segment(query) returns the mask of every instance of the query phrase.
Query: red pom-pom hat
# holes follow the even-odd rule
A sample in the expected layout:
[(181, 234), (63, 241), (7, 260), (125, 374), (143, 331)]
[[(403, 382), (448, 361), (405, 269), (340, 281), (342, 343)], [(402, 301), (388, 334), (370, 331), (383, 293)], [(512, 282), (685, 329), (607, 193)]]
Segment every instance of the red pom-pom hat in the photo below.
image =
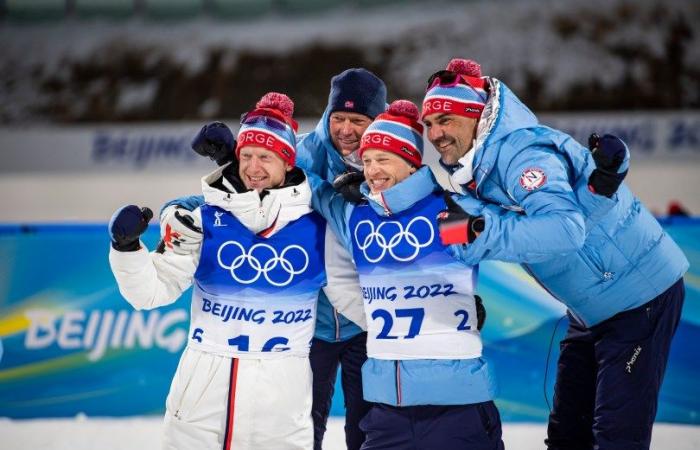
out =
[(285, 161), (291, 165), (295, 166), (296, 144), (296, 132), (299, 127), (292, 117), (294, 110), (294, 103), (287, 95), (275, 92), (269, 92), (258, 101), (255, 109), (249, 112), (243, 117), (237, 140), (236, 156), (240, 156), (240, 149), (246, 146), (256, 146), (265, 148), (276, 153)]
[(397, 100), (390, 105), (386, 112), (379, 115), (363, 134), (359, 151), (360, 158), (366, 149), (378, 149), (393, 153), (403, 158), (415, 167), (420, 167), (422, 163), (423, 147), (423, 125), (418, 121), (419, 115), (417, 106), (408, 100)]
[(442, 74), (438, 73), (434, 81), (427, 91), (422, 106), (422, 118), (435, 113), (452, 114), (479, 119), (487, 101), (487, 94), (485, 88), (485, 81), (482, 77), (480, 65), (473, 60), (457, 59), (451, 60)]

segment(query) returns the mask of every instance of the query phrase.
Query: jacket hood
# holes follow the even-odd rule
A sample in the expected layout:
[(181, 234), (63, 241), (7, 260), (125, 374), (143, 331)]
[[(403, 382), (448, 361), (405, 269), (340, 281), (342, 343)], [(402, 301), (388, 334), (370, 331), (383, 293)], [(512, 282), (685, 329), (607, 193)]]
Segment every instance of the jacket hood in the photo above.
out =
[(477, 185), (488, 175), (496, 164), (499, 154), (500, 144), (507, 139), (510, 135), (519, 130), (533, 128), (539, 126), (538, 120), (532, 111), (524, 105), (506, 85), (496, 78), (489, 78), (491, 92), (483, 112), (477, 128), (476, 141), (472, 150), (474, 152), (473, 169), (474, 179)]
[(330, 134), (329, 124), (331, 112), (331, 105), (328, 105), (325, 110), (314, 131), (317, 138), (318, 144), (322, 147), (326, 154), (328, 170), (335, 176), (336, 176), (348, 170), (342, 156), (333, 144)]

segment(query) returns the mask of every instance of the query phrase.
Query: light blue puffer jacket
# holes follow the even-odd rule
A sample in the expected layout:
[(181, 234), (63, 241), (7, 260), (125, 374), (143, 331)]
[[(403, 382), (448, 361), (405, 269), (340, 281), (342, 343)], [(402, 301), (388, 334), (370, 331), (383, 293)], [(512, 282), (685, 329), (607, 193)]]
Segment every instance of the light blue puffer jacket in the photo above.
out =
[(491, 78), (492, 90), (478, 130), (473, 167), (475, 185), (470, 192), (478, 199), (489, 204), (480, 206), (469, 195), (458, 201), (469, 213), (485, 215), (486, 229), (472, 244), (459, 247), (464, 260), (471, 264), (490, 259), (521, 263), (534, 278), (587, 326), (592, 326), (620, 312), (641, 306), (663, 292), (686, 273), (689, 263), (680, 249), (624, 183), (611, 199), (587, 191), (587, 180), (596, 165), (589, 151), (566, 134), (539, 124), (533, 113), (500, 81)]
[[(415, 359), (393, 360), (370, 358), (363, 364), (362, 375), (364, 397), (366, 401), (383, 403), (396, 406), (433, 405), (460, 405), (484, 402), (493, 399), (496, 393), (495, 379), (486, 360), (482, 358), (460, 359)], [(387, 209), (371, 199), (368, 203), (377, 215), (398, 214), (411, 208), (421, 200), (436, 192), (442, 191), (429, 167), (424, 166), (415, 173), (382, 193)], [(326, 220), (348, 251), (353, 252), (349, 224), (354, 208), (361, 207), (347, 202), (327, 183), (310, 174), (309, 179), (313, 193), (313, 206)], [(456, 246), (452, 246), (447, 250), (456, 260), (461, 260), (461, 255)], [(369, 200), (369, 188), (364, 182), (360, 189)]]

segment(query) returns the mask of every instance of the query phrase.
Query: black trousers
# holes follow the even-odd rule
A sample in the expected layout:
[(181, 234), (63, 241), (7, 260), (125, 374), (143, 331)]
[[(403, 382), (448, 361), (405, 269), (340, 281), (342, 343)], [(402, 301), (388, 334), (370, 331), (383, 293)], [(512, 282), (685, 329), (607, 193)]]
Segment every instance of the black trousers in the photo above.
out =
[(616, 315), (590, 328), (586, 328), (570, 315), (570, 323), (566, 337), (561, 343), (554, 397), (554, 406), (549, 418), (547, 446), (550, 450), (606, 449), (625, 450), (649, 450), (652, 428), (657, 409), (658, 396), (668, 359), (671, 342), (679, 323), (685, 294), (684, 284), (682, 278), (656, 298), (642, 306)]
[(341, 381), (345, 402), (346, 415), (345, 428), (346, 443), (348, 450), (359, 450), (366, 437), (359, 427), (359, 423), (362, 418), (369, 410), (371, 404), (363, 400), (361, 368), (367, 358), (366, 351), (367, 332), (363, 332), (346, 341), (330, 343), (319, 339), (313, 339), (310, 354), (310, 358), (313, 375), (313, 395), (312, 414), (314, 426), (314, 450), (321, 450), (332, 400), (339, 364), (341, 368)]
[(398, 407), (381, 404), (374, 405), (361, 423), (361, 427), (367, 434), (362, 450), (503, 450), (502, 433), (500, 416), (493, 400), (477, 404), (440, 406), (430, 405)]

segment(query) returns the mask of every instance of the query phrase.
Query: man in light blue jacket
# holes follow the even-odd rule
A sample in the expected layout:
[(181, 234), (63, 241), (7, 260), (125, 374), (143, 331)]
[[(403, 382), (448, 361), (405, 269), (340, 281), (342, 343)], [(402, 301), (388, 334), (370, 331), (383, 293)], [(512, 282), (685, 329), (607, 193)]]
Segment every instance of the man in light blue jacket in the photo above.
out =
[(687, 258), (622, 181), (628, 167), (628, 150), (622, 142), (609, 135), (590, 143), (593, 154), (566, 134), (539, 124), (533, 113), (498, 79), (481, 76), (479, 65), (467, 60), (452, 60), (446, 70), (438, 72), (429, 80), (422, 115), (430, 140), (437, 150), (454, 186), (460, 186), (467, 195), (440, 214), (442, 242), (458, 244), (461, 257), (471, 265), (490, 259), (520, 263), (544, 288), (568, 307), (569, 331), (561, 346), (553, 408), (549, 420), (547, 444), (549, 449), (648, 449), (661, 385), (671, 342), (679, 321), (685, 293), (682, 278), (688, 267)]
[(348, 202), (328, 184), (310, 174), (309, 178), (314, 188), (313, 205), (326, 219), (347, 249), (352, 252), (359, 276), (367, 325), (367, 359), (362, 369), (364, 399), (375, 404), (360, 424), (367, 435), (362, 450), (456, 449), (502, 450), (500, 415), (493, 401), (495, 384), (487, 363), (483, 358), (474, 293), (476, 286), (476, 269), (463, 262), (459, 246), (443, 246), (438, 239), (436, 215), (445, 206), (444, 191), (437, 183), (429, 167), (422, 166), (423, 140), (417, 107), (408, 101), (396, 101), (366, 129), (359, 151), (366, 180), (360, 188), (364, 201), (358, 204)]
[[(313, 132), (299, 136), (297, 164), (331, 183), (342, 175), (345, 182), (342, 186), (335, 185), (348, 193), (355, 191), (361, 180), (362, 165), (357, 153), (362, 135), (377, 115), (385, 111), (386, 105), (386, 88), (383, 81), (365, 69), (353, 67), (333, 77), (327, 107)], [(345, 434), (347, 449), (358, 450), (366, 438), (359, 427), (360, 421), (369, 410), (370, 405), (362, 397), (361, 366), (367, 360), (366, 347), (367, 334), (332, 306), (325, 293), (321, 293), (317, 307), (317, 323), (310, 354), (314, 379), (314, 392), (312, 413), (315, 427), (315, 450), (320, 450), (330, 410), (338, 366), (341, 368), (341, 378), (346, 410)], [(349, 254), (330, 232), (327, 236), (327, 254), (333, 255), (331, 262), (334, 269), (330, 272), (328, 289), (335, 289), (339, 298), (343, 297), (342, 289), (357, 285), (357, 274)]]

